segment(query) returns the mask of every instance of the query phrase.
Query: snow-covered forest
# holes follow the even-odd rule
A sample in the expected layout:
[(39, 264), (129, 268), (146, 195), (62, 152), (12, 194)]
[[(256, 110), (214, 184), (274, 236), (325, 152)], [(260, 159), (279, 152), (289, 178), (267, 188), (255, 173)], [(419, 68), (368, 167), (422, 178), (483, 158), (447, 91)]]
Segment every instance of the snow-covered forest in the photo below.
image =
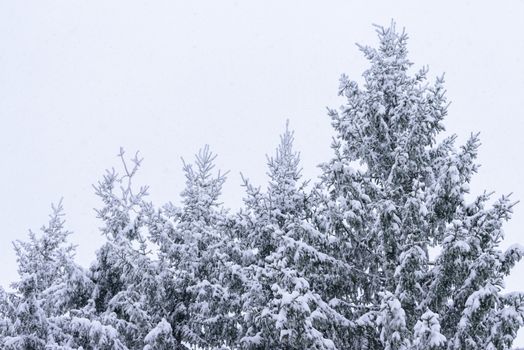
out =
[(346, 76), (341, 76), (339, 91), (343, 106), (327, 111), (336, 134), (332, 144), (332, 157), (321, 164), (322, 176), (311, 181), (302, 178), (299, 152), (293, 147), (294, 135), (287, 125), (273, 155), (267, 157), (268, 185), (260, 186), (244, 178), (244, 206), (236, 212), (224, 208), (219, 197), (227, 175), (214, 167), (215, 155), (207, 146), (183, 166), (186, 182), (181, 205), (150, 203), (147, 185), (134, 181), (142, 163), (139, 153), (130, 157), (121, 149), (117, 170), (108, 170), (93, 188), (101, 203), (96, 211), (105, 240), (90, 268), (76, 264), (61, 202), (53, 206), (49, 221), (39, 232), (31, 233), (27, 240), (15, 242), (19, 275), (10, 292), (0, 288), (0, 348), (5, 349), (291, 349), (478, 350), (510, 349), (524, 318), (524, 293), (503, 293), (504, 279), (524, 253), (519, 245), (502, 251), (503, 223), (509, 219), (516, 201), (509, 195), (496, 198), (490, 193), (471, 194), (468, 185), (477, 170), (478, 135), (474, 134), (462, 145), (457, 145), (455, 136), (443, 136), (448, 104), (443, 77), (429, 82), (427, 68), (417, 70), (409, 60), (406, 34), (392, 26), (378, 29), (379, 47), (358, 46), (369, 63), (361, 86)]

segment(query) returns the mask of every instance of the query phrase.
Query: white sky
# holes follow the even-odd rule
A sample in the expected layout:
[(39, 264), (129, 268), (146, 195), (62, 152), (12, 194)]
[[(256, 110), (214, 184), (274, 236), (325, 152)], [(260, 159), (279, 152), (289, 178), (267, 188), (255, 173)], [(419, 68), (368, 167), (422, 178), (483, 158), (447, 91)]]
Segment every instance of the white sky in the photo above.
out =
[[(446, 123), (448, 133), (458, 133), (462, 142), (470, 132), (481, 131), (480, 170), (471, 187), (474, 193), (488, 188), (500, 194), (514, 192), (514, 199), (524, 199), (522, 154), (524, 129), (522, 102), (524, 97), (524, 1), (395, 1), (356, 2), (347, 1), (265, 1), (41, 1), (4, 1), (0, 1), (0, 148), (2, 152), (1, 185), (0, 286), (16, 279), (16, 266), (11, 241), (26, 238), (28, 228), (36, 230), (47, 221), (50, 205), (63, 195), (69, 228), (75, 232), (71, 239), (78, 245), (77, 260), (87, 267), (102, 241), (93, 209), (99, 204), (91, 188), (106, 168), (119, 165), (115, 156), (122, 145), (129, 153), (140, 150), (145, 159), (139, 179), (151, 187), (151, 197), (157, 204), (177, 200), (184, 186), (179, 157), (189, 158), (206, 142), (219, 155), (218, 166), (231, 172), (222, 197), (228, 206), (237, 207), (241, 201), (240, 170), (256, 183), (265, 182), (265, 153), (272, 153), (288, 117), (296, 133), (296, 146), (301, 152), (305, 177), (317, 176), (317, 164), (330, 158), (331, 126), (324, 107), (337, 107), (344, 101), (337, 97), (338, 78), (342, 72), (358, 80), (367, 63), (353, 43), (377, 44), (372, 23), (388, 25), (392, 18), (410, 34), (410, 57), (417, 67), (429, 64), (431, 77), (446, 72), (448, 96), (452, 103)], [(506, 243), (523, 243), (524, 204), (519, 205), (506, 229)], [(524, 290), (524, 263), (520, 264), (507, 281), (508, 290)], [(524, 346), (524, 333), (515, 344)]]

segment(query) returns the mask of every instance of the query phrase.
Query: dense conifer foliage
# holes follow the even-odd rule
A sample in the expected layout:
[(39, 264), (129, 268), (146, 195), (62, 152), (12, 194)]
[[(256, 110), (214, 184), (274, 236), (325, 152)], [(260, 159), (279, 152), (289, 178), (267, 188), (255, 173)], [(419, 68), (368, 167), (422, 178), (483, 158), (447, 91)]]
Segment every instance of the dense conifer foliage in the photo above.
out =
[(93, 189), (102, 203), (97, 210), (104, 242), (88, 270), (74, 263), (74, 247), (68, 243), (61, 204), (53, 207), (49, 222), (38, 234), (31, 232), (28, 240), (15, 243), (20, 279), (12, 284), (12, 291), (0, 290), (0, 348), (7, 349), (291, 349), (478, 350), (509, 349), (524, 318), (524, 293), (503, 293), (504, 279), (524, 253), (518, 245), (502, 251), (503, 223), (509, 219), (515, 202), (508, 195), (495, 199), (491, 193), (471, 194), (468, 185), (477, 170), (478, 135), (472, 135), (463, 146), (455, 146), (455, 136), (442, 137), (447, 107), (443, 78), (429, 82), (426, 67), (414, 72), (407, 56), (407, 35), (391, 27), (377, 27), (379, 47), (358, 46), (370, 63), (360, 84), (342, 75), (339, 92), (344, 101), (342, 107), (328, 111), (336, 135), (332, 144), (333, 156), (321, 165), (322, 175), (312, 182), (302, 180), (299, 154), (293, 147), (294, 136), (287, 126), (273, 156), (267, 158), (269, 184), (262, 189), (244, 178), (244, 207), (235, 213), (224, 208), (219, 199), (227, 175), (215, 169), (215, 156), (206, 145), (197, 155), (193, 163), (182, 163), (186, 181), (180, 206), (169, 203), (159, 207), (148, 201), (148, 188), (134, 183), (142, 161), (136, 156), (128, 161), (123, 149), (120, 153), (121, 171), (107, 171)]

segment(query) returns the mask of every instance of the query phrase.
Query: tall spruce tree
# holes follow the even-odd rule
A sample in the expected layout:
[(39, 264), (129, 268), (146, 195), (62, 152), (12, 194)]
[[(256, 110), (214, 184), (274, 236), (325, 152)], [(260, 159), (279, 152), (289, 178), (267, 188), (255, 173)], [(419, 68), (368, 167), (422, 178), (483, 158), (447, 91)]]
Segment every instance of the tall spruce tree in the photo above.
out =
[(239, 216), (246, 223), (244, 239), (246, 250), (254, 252), (246, 267), (249, 280), (247, 291), (243, 296), (244, 304), (245, 335), (241, 340), (243, 347), (250, 349), (337, 349), (333, 340), (332, 328), (337, 327), (344, 328), (348, 322), (329, 305), (314, 289), (310, 282), (320, 282), (315, 278), (309, 281), (309, 275), (318, 273), (318, 266), (323, 263), (329, 265), (329, 257), (319, 249), (323, 239), (312, 230), (310, 225), (314, 197), (305, 190), (306, 182), (300, 183), (299, 155), (293, 149), (293, 134), (287, 126), (274, 157), (268, 158), (268, 174), (270, 181), (265, 194), (245, 180), (245, 186), (247, 190), (246, 205), (248, 210)]
[(235, 264), (230, 257), (229, 251), (234, 248), (235, 242), (229, 240), (227, 230), (230, 221), (219, 200), (222, 186), (226, 179), (224, 174), (214, 172), (214, 162), (216, 157), (206, 145), (196, 156), (194, 164), (184, 162), (183, 168), (186, 178), (186, 186), (182, 194), (182, 208), (177, 208), (171, 204), (164, 207), (156, 218), (156, 227), (152, 230), (155, 242), (159, 247), (160, 264), (162, 268), (161, 279), (170, 298), (166, 302), (169, 307), (168, 320), (178, 341), (193, 347), (197, 346), (203, 349), (218, 349), (232, 345), (236, 339), (239, 312), (235, 310), (235, 305), (239, 305), (238, 297), (232, 284), (235, 279)]
[[(394, 23), (388, 28), (378, 27), (379, 47), (359, 46), (371, 65), (363, 74), (363, 88), (343, 75), (340, 84), (340, 93), (347, 101), (338, 111), (329, 110), (337, 136), (333, 145), (335, 158), (323, 166), (327, 201), (328, 233), (336, 237), (347, 251), (347, 262), (366, 272), (361, 279), (356, 277), (348, 282), (347, 288), (340, 289), (339, 295), (362, 307), (351, 309), (349, 317), (358, 317), (377, 328), (367, 335), (371, 345), (377, 338), (384, 349), (409, 349), (423, 344), (440, 349), (507, 349), (522, 323), (523, 309), (522, 294), (502, 295), (503, 279), (523, 253), (520, 248), (514, 247), (503, 253), (499, 246), (503, 236), (501, 225), (509, 217), (513, 203), (505, 196), (489, 208), (487, 204), (488, 195), (481, 195), (470, 204), (464, 196), (470, 192), (468, 184), (478, 167), (475, 162), (479, 142), (475, 134), (458, 151), (454, 146), (455, 136), (437, 142), (437, 137), (444, 129), (442, 122), (448, 111), (442, 77), (428, 85), (426, 67), (410, 75), (411, 62), (407, 59), (407, 34), (396, 30)], [(431, 262), (428, 252), (431, 248), (438, 251), (438, 257)]]
[[(103, 224), (101, 231), (107, 241), (97, 252), (97, 258), (90, 271), (95, 286), (92, 297), (92, 309), (86, 309), (82, 319), (78, 321), (78, 326), (90, 329), (97, 328), (104, 346), (116, 348), (140, 349), (144, 347), (146, 337), (152, 330), (157, 328), (162, 319), (162, 291), (157, 280), (158, 266), (151, 258), (149, 234), (149, 221), (153, 211), (152, 205), (146, 202), (147, 187), (136, 188), (133, 183), (141, 162), (137, 153), (130, 163), (124, 159), (124, 152), (121, 148), (119, 155), (124, 173), (120, 174), (113, 169), (107, 172), (95, 187), (95, 192), (104, 205), (96, 211)], [(89, 346), (99, 347), (101, 345), (87, 344)], [(96, 321), (94, 325), (85, 320)], [(107, 339), (108, 330), (111, 338)]]
[(68, 237), (71, 233), (64, 228), (63, 208), (61, 201), (57, 206), (53, 206), (48, 225), (42, 227), (41, 234), (30, 232), (28, 241), (18, 241), (14, 243), (17, 258), (20, 280), (13, 283), (14, 293), (6, 293), (2, 290), (0, 297), (0, 314), (3, 320), (0, 326), (0, 344), (3, 349), (32, 349), (59, 348), (71, 344), (73, 335), (68, 332), (67, 324), (71, 319), (70, 315), (87, 304), (92, 287), (92, 283), (83, 269), (74, 262), (74, 246), (68, 243)]

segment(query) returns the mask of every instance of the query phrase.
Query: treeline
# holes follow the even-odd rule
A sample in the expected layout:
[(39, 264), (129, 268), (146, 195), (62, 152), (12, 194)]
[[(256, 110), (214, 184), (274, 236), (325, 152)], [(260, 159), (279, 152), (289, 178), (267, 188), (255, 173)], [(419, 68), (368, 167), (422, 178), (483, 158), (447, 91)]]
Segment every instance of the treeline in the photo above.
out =
[(478, 137), (474, 135), (463, 145), (456, 148), (454, 135), (437, 142), (448, 108), (442, 78), (429, 84), (425, 68), (410, 74), (412, 63), (407, 59), (406, 34), (391, 28), (378, 28), (379, 48), (359, 46), (371, 65), (363, 74), (363, 86), (342, 76), (338, 93), (346, 100), (340, 109), (328, 112), (337, 135), (332, 144), (333, 156), (321, 165), (322, 175), (310, 185), (301, 179), (298, 153), (293, 148), (293, 134), (287, 127), (273, 157), (268, 158), (269, 184), (263, 189), (244, 179), (244, 208), (234, 213), (221, 206), (219, 198), (226, 177), (214, 168), (215, 155), (205, 146), (191, 163), (183, 164), (186, 181), (181, 204), (157, 206), (148, 201), (147, 188), (132, 183), (141, 163), (138, 157), (128, 160), (121, 151), (122, 171), (107, 171), (94, 189), (102, 204), (97, 211), (105, 241), (88, 270), (74, 263), (74, 248), (69, 242), (61, 204), (57, 205), (43, 231), (15, 244), (20, 279), (12, 285), (13, 293), (0, 289), (0, 348), (5, 349), (295, 349), (419, 349), (476, 350), (509, 349), (524, 319), (524, 294), (518, 293), (502, 294), (503, 280), (524, 252), (517, 246), (501, 251), (502, 225), (509, 218), (514, 204), (507, 195), (491, 202), (487, 192), (467, 202), (468, 184), (477, 170)]

